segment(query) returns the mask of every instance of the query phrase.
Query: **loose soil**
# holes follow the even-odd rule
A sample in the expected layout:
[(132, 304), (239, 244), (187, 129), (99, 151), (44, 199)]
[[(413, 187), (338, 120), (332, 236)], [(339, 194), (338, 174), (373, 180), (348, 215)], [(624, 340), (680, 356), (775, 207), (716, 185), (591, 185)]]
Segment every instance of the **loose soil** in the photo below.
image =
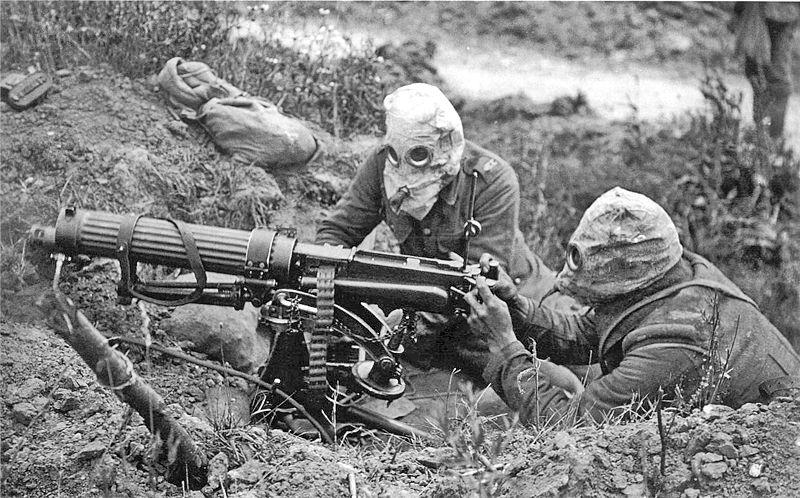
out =
[[(3, 496), (349, 496), (349, 476), (354, 476), (359, 496), (469, 496), (484, 492), (512, 496), (796, 496), (800, 488), (800, 401), (786, 399), (767, 405), (747, 405), (736, 411), (716, 406), (687, 417), (665, 412), (666, 449), (654, 419), (604, 426), (538, 432), (524, 428), (498, 429), (501, 420), (485, 420), (487, 444), (477, 451), (491, 461), (492, 468), (478, 462), (475, 453), (458, 453), (444, 440), (426, 444), (364, 433), (329, 447), (262, 426), (235, 427), (205, 410), (208, 395), (216, 388), (249, 389), (243, 382), (154, 354), (129, 353), (139, 371), (167, 401), (171, 409), (213, 459), (214, 478), (204, 491), (185, 491), (164, 482), (150, 458), (151, 442), (145, 426), (109, 390), (98, 385), (78, 356), (43, 323), (34, 302), (48, 284), (45, 272), (37, 272), (30, 261), (22, 259), (3, 266), (0, 329), (0, 416)], [(259, 173), (234, 164), (212, 145), (201, 129), (177, 120), (169, 113), (149, 80), (129, 80), (104, 67), (82, 67), (59, 79), (56, 90), (38, 107), (19, 113), (0, 107), (0, 142), (3, 148), (2, 191), (4, 218), (15, 222), (3, 225), (2, 245), (21, 245), (24, 231), (33, 222), (53, 222), (59, 206), (76, 203), (90, 208), (177, 216), (211, 224), (246, 227), (261, 223), (297, 227), (300, 239), (310, 240), (316, 223), (341, 194), (363, 151), (375, 140), (369, 137), (336, 146), (343, 153), (311, 170)], [(103, 334), (142, 337), (145, 313), (138, 307), (115, 304), (114, 265), (101, 262), (68, 273), (61, 286)], [(150, 335), (157, 341), (174, 346), (158, 327), (168, 311), (147, 308)], [(596, 137), (597, 118), (554, 118), (559, 126), (583, 125), (587, 137)], [(258, 174), (258, 189), (241, 182)], [(469, 429), (459, 426), (455, 432), (470, 441)], [(495, 442), (502, 443), (502, 451), (486, 450)], [(237, 202), (252, 207), (244, 217)], [(659, 471), (661, 455), (666, 455), (664, 474)]]

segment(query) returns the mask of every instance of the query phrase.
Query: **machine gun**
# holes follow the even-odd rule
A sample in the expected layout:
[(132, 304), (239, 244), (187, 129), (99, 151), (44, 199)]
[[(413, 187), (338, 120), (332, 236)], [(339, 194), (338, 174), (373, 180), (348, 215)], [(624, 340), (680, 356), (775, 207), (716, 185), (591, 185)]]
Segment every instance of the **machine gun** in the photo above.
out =
[[(127, 303), (136, 298), (170, 307), (193, 303), (242, 308), (247, 301), (262, 309), (259, 327), (265, 327), (274, 339), (273, 355), (259, 373), (265, 382), (279, 382), (282, 390), (318, 412), (330, 409), (337, 399), (350, 400), (365, 395), (389, 401), (402, 397), (405, 390), (399, 358), (405, 342), (413, 333), (416, 310), (456, 315), (466, 313), (467, 306), (463, 299), (481, 273), (477, 265), (467, 266), (460, 262), (305, 243), (278, 231), (262, 228), (249, 231), (184, 223), (176, 220), (66, 208), (60, 214), (54, 226), (33, 226), (30, 241), (67, 258), (79, 255), (113, 257), (120, 262), (121, 276), (117, 289), (120, 302)], [(194, 283), (168, 281), (144, 282), (136, 275), (137, 262), (192, 269), (196, 278)], [(381, 315), (371, 304), (405, 311), (400, 325), (387, 332)], [(206, 270), (236, 276), (235, 282), (208, 282)], [(278, 411), (283, 403), (266, 393), (260, 400), (260, 407)], [(497, 278), (492, 271), (486, 278)]]

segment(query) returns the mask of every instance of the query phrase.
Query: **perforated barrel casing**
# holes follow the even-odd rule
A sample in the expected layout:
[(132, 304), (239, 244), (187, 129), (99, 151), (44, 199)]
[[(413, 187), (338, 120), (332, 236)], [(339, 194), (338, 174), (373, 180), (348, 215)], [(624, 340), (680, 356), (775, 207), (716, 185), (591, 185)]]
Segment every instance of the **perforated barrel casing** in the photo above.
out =
[[(96, 211), (68, 209), (61, 212), (55, 228), (55, 247), (72, 254), (81, 254), (116, 257), (117, 239), (121, 225), (128, 216)], [(201, 259), (206, 270), (235, 275), (243, 275), (250, 232), (239, 230), (193, 224), (186, 224), (195, 240)], [(183, 267), (190, 267), (182, 239), (175, 225), (166, 220), (141, 216), (136, 223), (131, 241), (130, 254), (133, 259), (149, 263)]]

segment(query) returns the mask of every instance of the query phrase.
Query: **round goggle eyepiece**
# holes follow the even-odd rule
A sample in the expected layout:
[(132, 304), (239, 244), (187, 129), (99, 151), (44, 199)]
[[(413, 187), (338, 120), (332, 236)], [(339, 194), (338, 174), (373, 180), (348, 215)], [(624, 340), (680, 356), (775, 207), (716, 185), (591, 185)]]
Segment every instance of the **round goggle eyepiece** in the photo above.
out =
[(397, 152), (393, 147), (389, 146), (387, 148), (387, 158), (388, 162), (394, 166), (398, 166), (399, 164), (399, 157)]
[(432, 158), (432, 152), (429, 147), (419, 146), (415, 146), (408, 150), (406, 154), (406, 159), (409, 164), (414, 167), (419, 168), (427, 166), (430, 162)]
[(583, 258), (581, 253), (578, 247), (573, 244), (569, 244), (566, 250), (566, 263), (568, 268), (573, 271), (578, 271), (582, 267), (583, 263)]

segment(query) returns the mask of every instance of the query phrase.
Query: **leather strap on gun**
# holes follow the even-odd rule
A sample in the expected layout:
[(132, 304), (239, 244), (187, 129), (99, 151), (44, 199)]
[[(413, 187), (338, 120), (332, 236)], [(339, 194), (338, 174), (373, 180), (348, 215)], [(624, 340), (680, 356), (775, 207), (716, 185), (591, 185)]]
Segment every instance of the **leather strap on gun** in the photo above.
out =
[(167, 220), (175, 226), (182, 240), (187, 259), (196, 279), (196, 288), (187, 296), (171, 300), (155, 298), (136, 291), (134, 284), (138, 281), (136, 273), (136, 261), (130, 259), (130, 250), (136, 225), (142, 215), (130, 215), (122, 219), (117, 237), (117, 255), (121, 269), (121, 279), (118, 285), (118, 296), (124, 300), (131, 296), (163, 306), (178, 306), (198, 301), (202, 295), (207, 282), (206, 273), (193, 235), (183, 222), (172, 219)]

